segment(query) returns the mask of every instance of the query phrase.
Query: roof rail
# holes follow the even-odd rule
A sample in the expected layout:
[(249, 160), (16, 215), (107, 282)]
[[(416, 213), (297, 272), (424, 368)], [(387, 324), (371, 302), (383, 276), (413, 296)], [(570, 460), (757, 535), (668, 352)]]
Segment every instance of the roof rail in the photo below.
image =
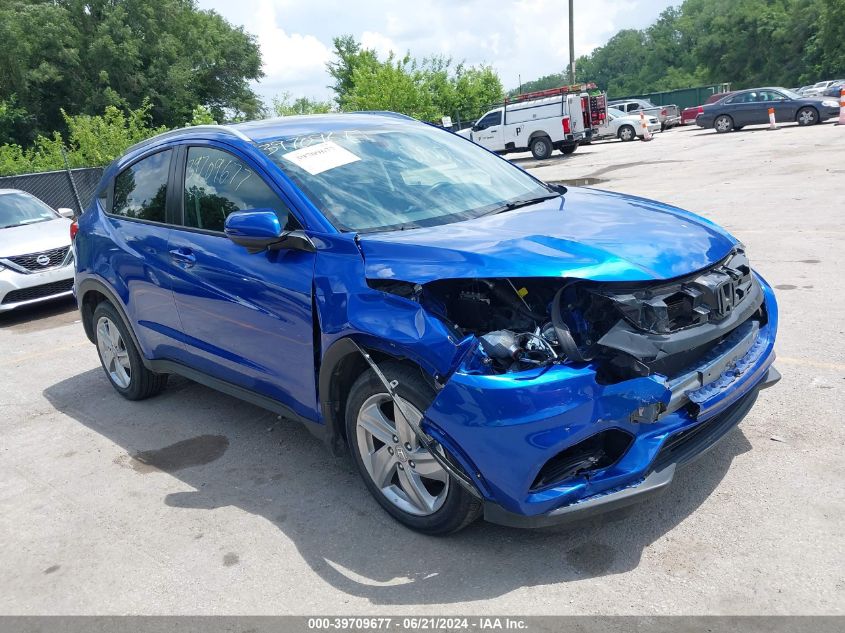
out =
[(362, 114), (373, 115), (390, 116), (396, 118), (406, 119), (416, 121), (418, 120), (408, 115), (396, 112), (384, 110), (361, 110), (351, 112), (351, 114)]
[(163, 140), (174, 136), (178, 136), (189, 130), (194, 131), (209, 131), (229, 133), (243, 141), (252, 142), (251, 139), (238, 129), (226, 125), (210, 124), (205, 125), (187, 126), (170, 130), (164, 132), (139, 142), (127, 148), (126, 152), (134, 151), (140, 149), (149, 145), (156, 141)]

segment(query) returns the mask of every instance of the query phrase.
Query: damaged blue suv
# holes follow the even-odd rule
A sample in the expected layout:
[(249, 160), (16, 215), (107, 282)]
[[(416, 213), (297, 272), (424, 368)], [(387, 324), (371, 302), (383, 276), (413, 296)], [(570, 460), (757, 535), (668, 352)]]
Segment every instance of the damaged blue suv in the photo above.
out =
[(87, 337), (96, 345), (107, 378), (120, 395), (134, 401), (163, 390), (169, 374), (179, 374), (308, 425), (335, 454), (349, 452), (372, 495), (389, 514), (411, 528), (431, 534), (455, 532), (480, 517), (510, 526), (546, 526), (626, 505), (664, 490), (678, 468), (707, 450), (743, 418), (761, 390), (780, 378), (773, 365), (778, 313), (772, 289), (750, 266), (742, 244), (713, 223), (672, 206), (636, 197), (546, 184), (462, 137), (393, 113), (365, 113), (301, 117), (171, 131), (135, 146), (106, 170), (94, 201), (73, 227), (76, 268), (75, 289)]

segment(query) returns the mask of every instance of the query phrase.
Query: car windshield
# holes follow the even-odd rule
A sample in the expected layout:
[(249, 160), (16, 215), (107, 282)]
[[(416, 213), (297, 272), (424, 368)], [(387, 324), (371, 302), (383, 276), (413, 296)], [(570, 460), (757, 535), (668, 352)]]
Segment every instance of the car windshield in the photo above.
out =
[(281, 138), (259, 144), (260, 149), (281, 168), (339, 230), (362, 232), (385, 231), (446, 224), (508, 209), (519, 203), (558, 195), (532, 177), (470, 141), (444, 130), (421, 124), (402, 123)]
[(622, 111), (615, 108), (608, 108), (607, 110), (608, 114), (614, 118), (617, 118), (626, 116), (626, 114), (622, 112)]
[(16, 192), (12, 193), (0, 194), (0, 229), (8, 228), (56, 219), (57, 215), (50, 207), (40, 200), (28, 194)]

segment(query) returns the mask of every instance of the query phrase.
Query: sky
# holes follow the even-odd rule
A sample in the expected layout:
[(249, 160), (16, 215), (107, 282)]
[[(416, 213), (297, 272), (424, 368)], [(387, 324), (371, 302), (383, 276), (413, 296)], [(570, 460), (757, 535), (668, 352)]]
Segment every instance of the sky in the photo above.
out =
[[(568, 62), (568, 0), (368, 0), (198, 0), (199, 8), (215, 10), (232, 23), (257, 36), (262, 52), (265, 77), (253, 87), (266, 101), (283, 92), (327, 100), (333, 96), (325, 64), (331, 59), (332, 37), (351, 33), (367, 47), (375, 49), (383, 59), (391, 50), (401, 55), (409, 51), (417, 58), (442, 54), (471, 65), (490, 63), (498, 73), (506, 89), (518, 87), (520, 74), (523, 82), (565, 69)], [(653, 22), (665, 7), (678, 4), (679, 0), (574, 0), (576, 57), (588, 53), (624, 28), (642, 28)]]

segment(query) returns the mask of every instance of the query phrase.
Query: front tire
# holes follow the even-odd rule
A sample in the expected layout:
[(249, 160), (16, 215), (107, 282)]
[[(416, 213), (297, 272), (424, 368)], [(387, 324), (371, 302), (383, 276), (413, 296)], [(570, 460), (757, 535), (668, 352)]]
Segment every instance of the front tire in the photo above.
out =
[(817, 124), (820, 119), (818, 111), (814, 108), (809, 106), (799, 109), (796, 115), (796, 121), (801, 126), (808, 126)]
[[(368, 489), (385, 511), (402, 524), (414, 530), (431, 535), (449, 534), (464, 528), (477, 519), (481, 512), (481, 503), (448, 475), (426, 449), (420, 445), (413, 431), (395, 405), (383, 385), (373, 371), (369, 369), (356, 380), (350, 391), (346, 409), (346, 425), (347, 437), (353, 459)], [(420, 421), (435, 393), (416, 369), (397, 363), (383, 364), (382, 370), (389, 381), (398, 380), (397, 394), (408, 411)]]
[(726, 115), (719, 115), (714, 121), (713, 126), (717, 133), (725, 133), (729, 132), (734, 129), (734, 124), (733, 120), (730, 116)]
[(632, 141), (637, 137), (636, 132), (633, 126), (627, 124), (620, 127), (618, 132), (618, 136), (620, 140), (624, 142), (628, 142)]
[(92, 319), (96, 345), (103, 369), (109, 381), (117, 392), (128, 400), (141, 400), (157, 394), (165, 388), (168, 378), (168, 374), (155, 374), (144, 367), (139, 351), (135, 345), (122, 319), (115, 308), (107, 301), (103, 301), (95, 308)]
[(551, 141), (548, 137), (537, 137), (530, 142), (530, 150), (534, 159), (541, 160), (549, 158), (553, 150), (553, 147)]

